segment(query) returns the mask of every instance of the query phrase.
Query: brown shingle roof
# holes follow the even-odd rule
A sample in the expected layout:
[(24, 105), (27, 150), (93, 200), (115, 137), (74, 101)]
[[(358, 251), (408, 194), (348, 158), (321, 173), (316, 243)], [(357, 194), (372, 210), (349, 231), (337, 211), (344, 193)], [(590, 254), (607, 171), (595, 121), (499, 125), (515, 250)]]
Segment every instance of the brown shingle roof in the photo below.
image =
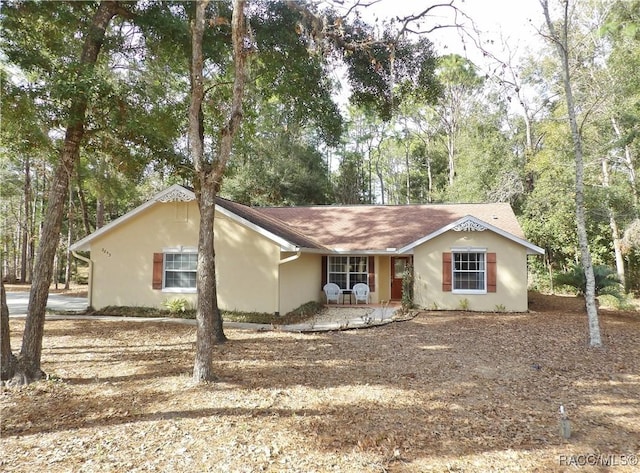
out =
[[(519, 238), (524, 239), (523, 233), (509, 204), (502, 203), (492, 204), (450, 204), (428, 205), (378, 206), (333, 206), (253, 208), (257, 213), (272, 219), (267, 225), (271, 222), (278, 222), (293, 230), (299, 235), (305, 235), (317, 244), (333, 249), (372, 251), (384, 251), (388, 248), (402, 248), (466, 216), (470, 215)], [(278, 229), (273, 229), (276, 234)]]
[(299, 247), (310, 249), (314, 249), (330, 251), (311, 237), (306, 236), (284, 222), (263, 212), (258, 208), (250, 207), (225, 199), (218, 197), (216, 200), (216, 205), (222, 207), (270, 232)]

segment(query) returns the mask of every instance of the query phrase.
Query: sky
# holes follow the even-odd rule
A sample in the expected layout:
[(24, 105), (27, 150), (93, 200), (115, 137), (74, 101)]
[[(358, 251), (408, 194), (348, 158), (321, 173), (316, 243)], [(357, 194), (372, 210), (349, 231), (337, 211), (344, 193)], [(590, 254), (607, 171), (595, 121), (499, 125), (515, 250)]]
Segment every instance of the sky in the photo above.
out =
[[(543, 42), (537, 30), (545, 22), (539, 0), (455, 0), (454, 4), (474, 21), (485, 45), (494, 54), (507, 54), (502, 46), (505, 42), (514, 55), (524, 54), (528, 47), (535, 47)], [(438, 30), (428, 35), (436, 47), (436, 51), (441, 54), (456, 53), (466, 56), (474, 62), (482, 62), (482, 53), (467, 39), (466, 52), (460, 33), (454, 27)], [(427, 0), (381, 0), (374, 5), (363, 10), (382, 17), (401, 16), (419, 12), (436, 3), (445, 4), (449, 1)], [(433, 10), (434, 15), (425, 22), (423, 26), (452, 23), (452, 8), (443, 7)], [(469, 28), (472, 24), (468, 19), (461, 18)], [(492, 40), (494, 45), (486, 44)], [(506, 56), (500, 59), (507, 60)]]

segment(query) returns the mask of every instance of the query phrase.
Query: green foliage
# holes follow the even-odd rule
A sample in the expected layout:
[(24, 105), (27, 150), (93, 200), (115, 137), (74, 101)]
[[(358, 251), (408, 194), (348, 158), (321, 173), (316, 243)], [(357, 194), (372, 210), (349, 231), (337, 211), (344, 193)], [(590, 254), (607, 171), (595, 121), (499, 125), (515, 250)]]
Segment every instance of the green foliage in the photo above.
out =
[(627, 276), (626, 281), (628, 290), (640, 296), (640, 248), (636, 248), (629, 250), (626, 256), (627, 268)]
[[(616, 297), (620, 297), (620, 293), (621, 287), (620, 282), (614, 270), (606, 266), (600, 265), (594, 265), (593, 268), (595, 280), (595, 295), (599, 296), (607, 294)], [(554, 283), (560, 286), (568, 286), (577, 290), (578, 294), (584, 295), (586, 291), (586, 278), (582, 265), (574, 264), (569, 271), (554, 275)]]
[[(313, 132), (294, 122), (289, 122), (287, 117), (280, 114), (281, 103), (274, 100), (269, 103), (258, 105), (260, 112), (251, 124), (243, 129), (233, 157), (229, 165), (222, 194), (226, 197), (242, 203), (254, 205), (296, 205), (325, 204), (330, 202), (331, 188), (327, 166), (314, 143)], [(257, 126), (261, 131), (256, 134), (250, 130)]]
[(177, 298), (167, 299), (162, 302), (162, 306), (167, 310), (173, 315), (180, 313), (184, 313), (192, 309), (192, 305), (186, 298), (182, 297), (175, 297)]
[(410, 265), (406, 265), (405, 269), (402, 275), (402, 307), (404, 311), (411, 309), (415, 307), (414, 300), (414, 276), (413, 267)]
[(357, 153), (346, 153), (343, 157), (340, 163), (338, 173), (335, 178), (334, 191), (334, 202), (341, 204), (350, 205), (368, 203), (366, 198), (367, 194), (365, 173), (362, 168), (363, 160), (362, 156)]
[(333, 85), (325, 73), (325, 63), (322, 55), (313, 53), (305, 39), (299, 33), (302, 29), (313, 29), (309, 23), (310, 19), (281, 1), (257, 2), (256, 15), (251, 16), (249, 20), (255, 35), (256, 47), (259, 53), (252, 61), (252, 76), (256, 78), (252, 91), (263, 101), (275, 100), (279, 107), (279, 112), (286, 123), (309, 124), (318, 131), (322, 140), (332, 144), (336, 144), (342, 131), (342, 119), (337, 107), (331, 97)]
[(458, 308), (463, 311), (468, 311), (470, 308), (470, 303), (469, 299), (465, 298), (461, 299), (460, 299), (458, 304)]
[[(521, 164), (512, 153), (512, 145), (507, 136), (500, 130), (501, 122), (504, 116), (504, 111), (498, 107), (494, 110), (488, 109), (487, 104), (476, 102), (469, 106), (469, 112), (465, 118), (465, 127), (458, 131), (456, 174), (456, 179), (447, 191), (447, 200), (453, 202), (516, 202), (524, 193)], [(469, 102), (475, 100), (470, 97)]]
[(574, 182), (572, 159), (568, 152), (569, 137), (566, 131), (551, 123), (539, 124), (540, 131), (546, 133), (546, 148), (530, 158), (527, 170), (529, 174), (532, 188), (528, 193), (522, 210), (521, 222), (525, 233), (529, 239), (545, 249), (547, 260), (554, 264), (561, 265), (569, 261), (575, 261), (577, 245), (575, 218), (575, 204), (573, 192)]
[(616, 295), (605, 294), (598, 297), (600, 308), (604, 308), (617, 310), (628, 311), (634, 311), (638, 310), (634, 303), (633, 298), (627, 295), (620, 294)]
[(350, 48), (345, 51), (343, 57), (348, 69), (347, 73), (352, 90), (351, 103), (377, 112), (382, 119), (389, 120), (404, 100), (411, 98), (433, 103), (440, 94), (441, 88), (435, 76), (436, 58), (432, 44), (426, 37), (414, 42), (403, 39), (396, 41), (397, 35), (392, 24), (387, 26), (374, 43), (370, 40), (376, 36), (372, 28), (361, 21), (356, 21), (344, 27), (345, 33), (356, 43), (369, 44), (369, 46)]
[(157, 308), (140, 306), (107, 306), (91, 312), (91, 315), (102, 316), (139, 317), (166, 317), (169, 312)]

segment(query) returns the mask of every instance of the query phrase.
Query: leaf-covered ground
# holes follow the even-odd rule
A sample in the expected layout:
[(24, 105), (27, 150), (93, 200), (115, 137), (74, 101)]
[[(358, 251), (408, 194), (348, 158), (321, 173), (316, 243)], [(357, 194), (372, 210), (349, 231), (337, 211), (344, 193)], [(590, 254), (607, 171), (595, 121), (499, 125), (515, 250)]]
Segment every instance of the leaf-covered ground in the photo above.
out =
[[(194, 327), (177, 324), (87, 321), (47, 321), (42, 366), (53, 378), (18, 390), (5, 390), (0, 397), (2, 410), (0, 471), (41, 472), (259, 472), (475, 472), (640, 471), (631, 464), (640, 452), (640, 313), (601, 313), (605, 349), (588, 349), (586, 316), (578, 299), (536, 296), (529, 314), (423, 313), (412, 320), (369, 329), (308, 335), (287, 333), (228, 330), (229, 343), (216, 348), (216, 370), (219, 382), (195, 387), (190, 379), (195, 337)], [(559, 434), (559, 405), (565, 405), (572, 424), (572, 437), (565, 441)], [(13, 350), (19, 345), (23, 321), (11, 321)]]

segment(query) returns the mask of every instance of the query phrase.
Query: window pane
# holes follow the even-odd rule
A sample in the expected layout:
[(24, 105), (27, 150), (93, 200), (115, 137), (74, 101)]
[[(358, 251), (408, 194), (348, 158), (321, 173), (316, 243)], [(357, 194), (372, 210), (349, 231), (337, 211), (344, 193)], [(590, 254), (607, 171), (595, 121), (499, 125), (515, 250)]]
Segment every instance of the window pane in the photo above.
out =
[(328, 282), (337, 284), (341, 289), (345, 289), (347, 286), (347, 275), (343, 273), (340, 274), (336, 273), (332, 273), (328, 275)]
[(350, 277), (350, 283), (349, 281), (350, 290), (354, 285), (358, 283), (362, 283), (367, 284), (368, 282), (368, 275), (366, 274), (351, 274)]
[(344, 257), (340, 256), (341, 257), (329, 257), (329, 272), (336, 273), (342, 273), (347, 272), (348, 257)]
[(176, 272), (167, 272), (166, 274), (165, 287), (180, 288), (196, 288), (196, 272)]
[(394, 263), (394, 278), (399, 279), (403, 278), (407, 263), (407, 259), (403, 258), (395, 258)]
[(349, 268), (350, 272), (355, 273), (367, 273), (367, 257), (359, 257), (350, 257), (350, 263)]

